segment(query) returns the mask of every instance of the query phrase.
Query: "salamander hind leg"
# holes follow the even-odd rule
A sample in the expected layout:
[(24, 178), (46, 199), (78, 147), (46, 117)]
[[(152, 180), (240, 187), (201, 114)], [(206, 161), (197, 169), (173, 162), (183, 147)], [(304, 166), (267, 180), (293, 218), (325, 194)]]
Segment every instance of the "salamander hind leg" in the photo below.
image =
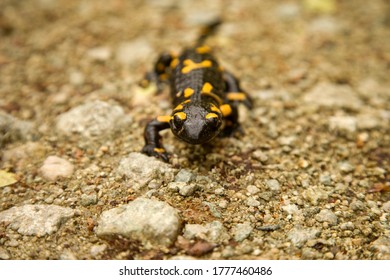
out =
[(162, 91), (164, 83), (168, 82), (168, 77), (171, 63), (175, 58), (174, 54), (168, 53), (164, 53), (160, 55), (160, 56), (157, 60), (152, 71), (146, 73), (145, 77), (139, 83), (140, 86), (145, 88), (147, 87), (152, 83), (154, 83), (157, 87), (157, 93), (160, 93)]
[(234, 103), (238, 105), (240, 103), (244, 104), (248, 109), (252, 109), (253, 107), (253, 101), (249, 95), (244, 91), (241, 88), (238, 80), (234, 75), (227, 71), (224, 71), (223, 75), (226, 87), (226, 96), (229, 103)]
[(234, 135), (238, 133), (239, 134), (243, 134), (244, 132), (239, 122), (238, 121), (238, 109), (237, 104), (231, 103), (227, 103), (220, 106), (220, 109), (222, 113), (224, 118), (225, 124), (224, 128), (219, 135), (222, 137), (229, 137)]

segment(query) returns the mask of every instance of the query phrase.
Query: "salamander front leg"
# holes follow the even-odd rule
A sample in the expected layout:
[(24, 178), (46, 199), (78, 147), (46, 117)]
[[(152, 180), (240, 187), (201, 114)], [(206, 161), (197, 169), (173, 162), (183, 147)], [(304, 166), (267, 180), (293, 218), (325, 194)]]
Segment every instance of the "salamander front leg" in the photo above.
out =
[(166, 162), (170, 159), (168, 154), (165, 150), (162, 144), (162, 140), (161, 136), (159, 132), (170, 127), (169, 122), (171, 116), (159, 116), (148, 123), (146, 127), (144, 132), (145, 146), (143, 147), (141, 152), (147, 154), (148, 156), (152, 156), (160, 158)]

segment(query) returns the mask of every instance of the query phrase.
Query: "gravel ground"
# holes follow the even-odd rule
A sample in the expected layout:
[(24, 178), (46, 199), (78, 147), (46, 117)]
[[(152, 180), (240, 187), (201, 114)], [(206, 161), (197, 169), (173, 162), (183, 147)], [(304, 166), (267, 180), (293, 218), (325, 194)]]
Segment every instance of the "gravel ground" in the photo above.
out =
[[(146, 1), (2, 0), (0, 6), (0, 259), (342, 259), (390, 259), (390, 79), (390, 3), (384, 0), (333, 0), (245, 1), (241, 0), (199, 1), (151, 0)], [(136, 85), (162, 50), (178, 51), (194, 42), (201, 24), (220, 16), (225, 20), (220, 29), (208, 42), (223, 66), (236, 74), (255, 101), (254, 110), (240, 109), (240, 119), (246, 135), (218, 139), (209, 145), (193, 147), (179, 141), (168, 131), (163, 133), (166, 149), (173, 154), (168, 164), (138, 153), (143, 145), (143, 128), (150, 118), (171, 112), (168, 92), (155, 97), (153, 88), (141, 89)]]

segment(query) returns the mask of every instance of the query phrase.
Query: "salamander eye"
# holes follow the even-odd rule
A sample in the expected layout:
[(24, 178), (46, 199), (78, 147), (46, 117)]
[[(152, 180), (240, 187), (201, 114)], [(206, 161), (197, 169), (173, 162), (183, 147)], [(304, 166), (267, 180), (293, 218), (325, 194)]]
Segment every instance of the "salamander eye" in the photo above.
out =
[(179, 113), (175, 113), (172, 119), (173, 127), (178, 130), (179, 129), (181, 129), (186, 118), (186, 114), (183, 112), (177, 112)]
[(206, 115), (206, 119), (208, 124), (213, 127), (216, 127), (220, 125), (220, 119), (218, 115), (214, 113), (210, 113)]

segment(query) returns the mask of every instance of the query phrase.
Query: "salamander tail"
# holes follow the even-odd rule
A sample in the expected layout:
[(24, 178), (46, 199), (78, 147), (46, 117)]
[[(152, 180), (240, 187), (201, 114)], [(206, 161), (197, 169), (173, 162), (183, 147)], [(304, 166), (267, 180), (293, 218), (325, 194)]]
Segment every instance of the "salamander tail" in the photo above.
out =
[(217, 29), (222, 22), (221, 18), (217, 18), (204, 26), (204, 27), (201, 28), (200, 33), (200, 34), (197, 41), (196, 42), (196, 46), (200, 46), (204, 44), (205, 40), (210, 36), (214, 34)]

